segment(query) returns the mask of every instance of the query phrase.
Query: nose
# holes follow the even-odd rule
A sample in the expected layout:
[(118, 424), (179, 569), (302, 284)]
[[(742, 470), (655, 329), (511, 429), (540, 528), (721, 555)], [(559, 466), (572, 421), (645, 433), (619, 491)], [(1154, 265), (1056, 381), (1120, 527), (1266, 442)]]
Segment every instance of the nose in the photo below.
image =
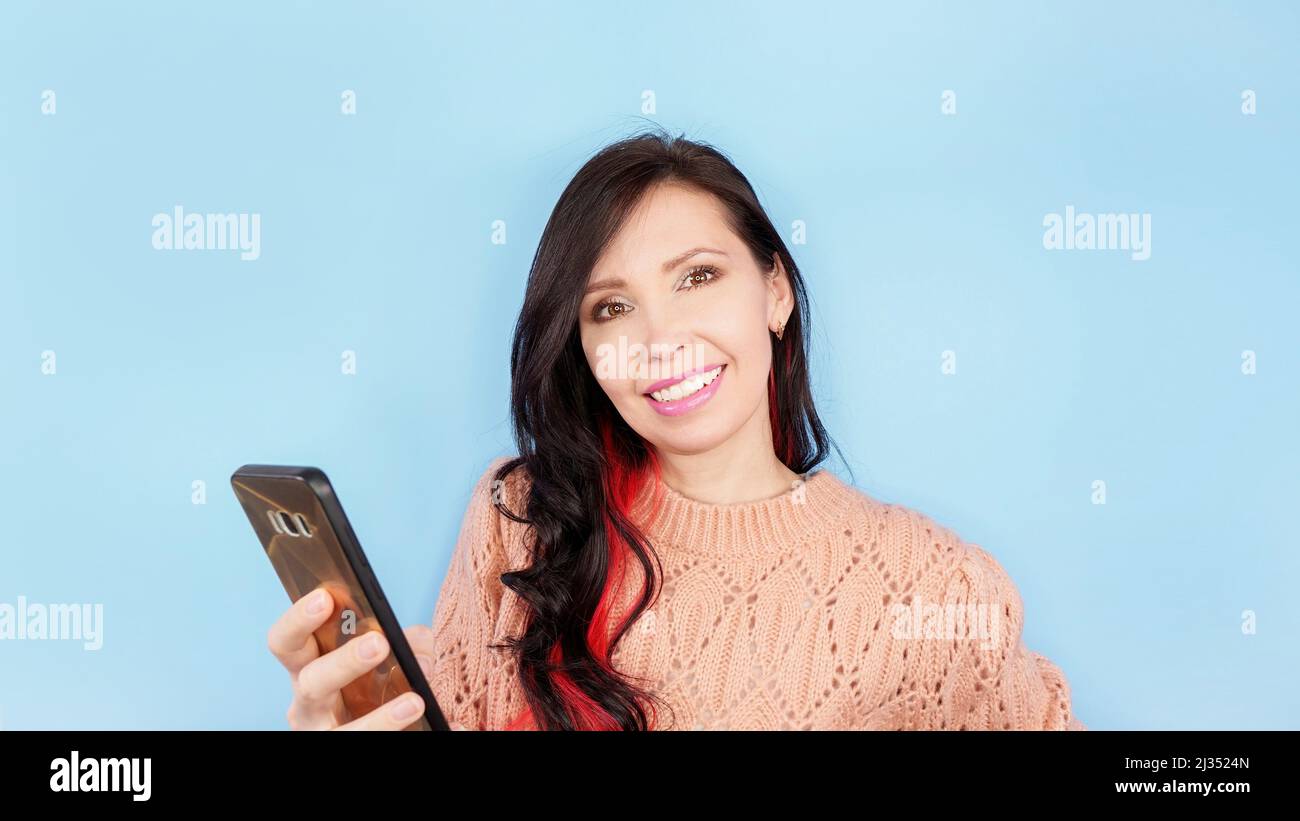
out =
[(647, 308), (643, 313), (645, 336), (642, 341), (647, 353), (645, 364), (656, 375), (652, 378), (664, 378), (671, 374), (671, 369), (681, 358), (690, 341), (688, 330), (684, 318), (671, 311), (659, 310), (652, 311)]
[(667, 378), (686, 368), (687, 364), (684, 360), (689, 345), (683, 340), (668, 341), (661, 338), (652, 337), (647, 346), (649, 353), (649, 367), (648, 378), (655, 379)]

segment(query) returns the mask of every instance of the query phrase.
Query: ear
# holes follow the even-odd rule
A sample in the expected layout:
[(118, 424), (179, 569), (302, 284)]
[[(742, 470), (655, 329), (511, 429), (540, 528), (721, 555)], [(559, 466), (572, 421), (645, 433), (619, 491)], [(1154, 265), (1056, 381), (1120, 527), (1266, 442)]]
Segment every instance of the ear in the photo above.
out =
[(769, 328), (774, 328), (787, 323), (794, 306), (793, 291), (788, 274), (783, 264), (779, 253), (773, 252), (773, 269), (767, 274), (768, 294), (768, 322)]

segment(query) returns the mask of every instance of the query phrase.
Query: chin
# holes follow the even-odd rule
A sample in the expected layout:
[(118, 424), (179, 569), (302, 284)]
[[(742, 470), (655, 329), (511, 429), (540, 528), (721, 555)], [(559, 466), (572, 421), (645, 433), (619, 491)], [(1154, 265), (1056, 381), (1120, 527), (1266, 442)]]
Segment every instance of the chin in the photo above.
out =
[(727, 437), (723, 435), (693, 436), (674, 435), (661, 438), (655, 444), (656, 448), (671, 453), (681, 455), (691, 455), (708, 452), (726, 441)]
[(721, 418), (692, 420), (688, 421), (685, 416), (675, 420), (664, 419), (654, 415), (646, 432), (642, 436), (656, 448), (677, 454), (688, 455), (710, 451), (727, 441), (735, 431), (734, 427), (729, 425)]

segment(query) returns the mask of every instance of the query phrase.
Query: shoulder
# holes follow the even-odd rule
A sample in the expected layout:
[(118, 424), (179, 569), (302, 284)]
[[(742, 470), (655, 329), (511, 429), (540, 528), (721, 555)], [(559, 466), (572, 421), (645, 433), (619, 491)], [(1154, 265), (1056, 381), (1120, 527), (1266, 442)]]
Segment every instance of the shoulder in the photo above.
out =
[(498, 456), (492, 458), (480, 473), (471, 491), (466, 518), (477, 520), (489, 531), (490, 540), (500, 552), (499, 559), (507, 565), (522, 566), (527, 549), (525, 543), (532, 526), (516, 519), (526, 519), (531, 480), (527, 467), (519, 457)]
[(901, 599), (913, 592), (929, 602), (996, 604), (1003, 615), (1018, 626), (1023, 612), (1023, 604), (1017, 587), (999, 560), (981, 544), (966, 539), (946, 523), (917, 508), (882, 500), (856, 488), (847, 486), (852, 494), (853, 518), (867, 536), (879, 570), (898, 582), (893, 588)]
[(474, 494), (484, 494), (493, 502), (499, 501), (507, 503), (507, 507), (522, 516), (523, 510), (531, 484), (531, 480), (526, 465), (519, 457), (505, 456), (497, 456), (490, 459), (486, 467), (479, 476), (474, 488)]

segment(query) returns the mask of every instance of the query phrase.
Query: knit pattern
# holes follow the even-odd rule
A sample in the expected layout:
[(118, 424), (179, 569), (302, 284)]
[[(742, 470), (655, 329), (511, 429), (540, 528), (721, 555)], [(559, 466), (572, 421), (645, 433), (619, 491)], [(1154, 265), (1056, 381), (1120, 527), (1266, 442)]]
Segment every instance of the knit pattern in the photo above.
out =
[[(660, 559), (663, 575), (658, 599), (631, 627), (611, 656), (615, 669), (663, 697), (672, 711), (658, 710), (655, 729), (1087, 729), (1072, 712), (1069, 683), (1059, 667), (1022, 643), (1023, 603), (1013, 582), (992, 555), (916, 510), (879, 501), (823, 470), (814, 470), (781, 496), (754, 502), (717, 505), (689, 499), (661, 482), (643, 492), (631, 510)], [(432, 689), (448, 719), (469, 729), (503, 729), (526, 705), (510, 652), (487, 647), (523, 631), (524, 603), (498, 579), (503, 572), (528, 566), (531, 528), (500, 515), (491, 503), (495, 491), (514, 512), (524, 514), (528, 480), (522, 467), (495, 489), (491, 481), (502, 456), (479, 477), (433, 615), (436, 651)], [(629, 613), (642, 581), (642, 569), (633, 561), (617, 613)], [(658, 517), (649, 517), (652, 492), (662, 494)]]

